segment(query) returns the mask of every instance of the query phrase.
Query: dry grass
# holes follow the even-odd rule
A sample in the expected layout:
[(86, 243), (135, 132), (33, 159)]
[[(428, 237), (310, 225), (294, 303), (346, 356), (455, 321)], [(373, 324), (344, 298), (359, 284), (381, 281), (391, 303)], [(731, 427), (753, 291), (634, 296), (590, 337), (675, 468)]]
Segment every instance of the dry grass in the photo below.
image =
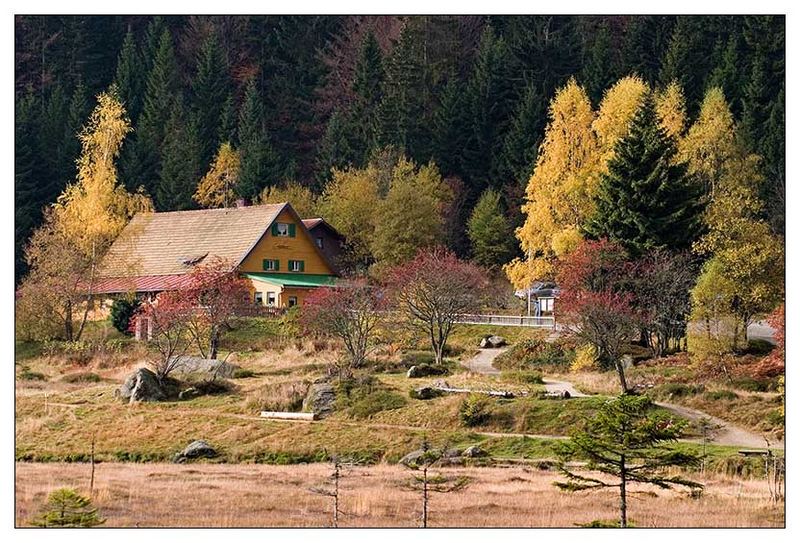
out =
[[(292, 466), (129, 464), (106, 463), (97, 465), (94, 500), (109, 526), (252, 526), (328, 526), (330, 521), (330, 500), (309, 491), (309, 487), (321, 484), (331, 470), (325, 463)], [(616, 496), (612, 490), (577, 494), (562, 493), (552, 486), (556, 473), (518, 468), (467, 468), (442, 471), (469, 477), (473, 482), (466, 490), (451, 494), (434, 494), (431, 500), (430, 522), (432, 526), (465, 526), (568, 527), (598, 519), (613, 520), (616, 515)], [(656, 490), (635, 495), (630, 501), (629, 514), (634, 524), (641, 527), (780, 527), (784, 525), (784, 508), (770, 504), (765, 481), (708, 478), (706, 492), (700, 499), (690, 499), (685, 493)], [(410, 476), (409, 471), (393, 465), (348, 469), (341, 487), (342, 526), (418, 526), (420, 496), (400, 487)], [(89, 465), (17, 463), (16, 470), (16, 524), (23, 527), (50, 490), (69, 484), (88, 494)]]

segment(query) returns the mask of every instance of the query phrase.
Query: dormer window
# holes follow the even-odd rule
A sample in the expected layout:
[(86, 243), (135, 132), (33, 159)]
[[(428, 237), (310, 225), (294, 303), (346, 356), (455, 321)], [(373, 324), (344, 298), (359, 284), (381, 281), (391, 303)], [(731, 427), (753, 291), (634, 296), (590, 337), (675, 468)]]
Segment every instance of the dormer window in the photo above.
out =
[(316, 243), (318, 247), (318, 248), (322, 249), (324, 248), (323, 245), (324, 245), (322, 237), (317, 237), (316, 239)]

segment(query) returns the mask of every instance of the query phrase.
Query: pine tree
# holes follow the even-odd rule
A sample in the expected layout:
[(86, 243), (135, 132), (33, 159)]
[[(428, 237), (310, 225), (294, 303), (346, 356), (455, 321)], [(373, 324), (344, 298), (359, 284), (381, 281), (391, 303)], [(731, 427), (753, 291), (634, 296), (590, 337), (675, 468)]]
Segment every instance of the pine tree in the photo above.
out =
[(484, 30), (476, 57), (474, 69), (466, 90), (467, 131), (468, 135), (463, 154), (463, 169), (474, 195), (488, 184), (499, 182), (492, 178), (499, 167), (502, 139), (500, 135), (504, 133), (513, 107), (513, 92), (510, 69), (511, 69), (510, 52), (503, 38), (496, 35), (490, 26)]
[(156, 208), (161, 211), (185, 210), (193, 208), (192, 195), (201, 176), (201, 150), (197, 117), (185, 107), (183, 99), (180, 94), (176, 99), (169, 119), (165, 128), (165, 139), (162, 151), (162, 163), (159, 182), (156, 190), (155, 199)]
[(14, 217), (15, 239), (15, 283), (18, 283), (27, 270), (27, 265), (24, 258), (24, 248), (30, 234), (41, 218), (41, 212), (42, 202), (37, 171), (39, 162), (37, 153), (36, 128), (38, 123), (36, 111), (36, 100), (32, 93), (16, 98), (15, 117), (15, 147), (14, 180), (15, 213)]
[(435, 111), (432, 122), (432, 157), (445, 176), (461, 173), (461, 159), (465, 143), (466, 135), (464, 131), (465, 118), (463, 92), (463, 86), (456, 76), (452, 75), (441, 93), (438, 106)]
[(705, 82), (712, 68), (711, 41), (707, 31), (708, 18), (699, 16), (679, 16), (670, 40), (669, 48), (665, 54), (661, 70), (659, 74), (659, 81), (664, 87), (673, 81), (677, 81), (683, 89), (686, 97), (688, 107), (690, 112), (696, 112), (705, 89)]
[(603, 95), (604, 90), (611, 86), (617, 77), (616, 68), (613, 63), (611, 37), (607, 22), (603, 21), (600, 26), (593, 31), (587, 48), (584, 52), (584, 60), (581, 72), (581, 79), (593, 103), (599, 103)]
[[(379, 127), (378, 110), (383, 95), (382, 90), (384, 78), (383, 56), (377, 40), (373, 33), (369, 31), (362, 42), (355, 68), (353, 83), (353, 89), (354, 99), (350, 118), (351, 144), (359, 162), (364, 163), (376, 148)], [(340, 114), (337, 124), (343, 121)]]
[(130, 27), (125, 36), (120, 54), (119, 54), (114, 82), (118, 90), (121, 99), (128, 112), (130, 118), (134, 124), (138, 123), (142, 105), (142, 99), (145, 83), (143, 75), (147, 73), (143, 68), (143, 63), (139, 53), (135, 38)]
[(743, 79), (741, 75), (741, 67), (744, 61), (740, 34), (734, 31), (730, 35), (719, 62), (714, 69), (709, 80), (708, 87), (720, 87), (727, 98), (735, 115), (739, 116), (741, 113), (741, 106)]
[(597, 209), (585, 226), (586, 233), (596, 238), (607, 238), (624, 246), (635, 256), (652, 249), (684, 250), (690, 248), (698, 233), (701, 208), (699, 203), (700, 189), (686, 174), (687, 164), (675, 162), (676, 149), (674, 141), (666, 135), (659, 123), (652, 94), (648, 94), (632, 121), (629, 133), (618, 141), (612, 158), (608, 165), (608, 172), (602, 176), (595, 199)]
[(511, 226), (505, 215), (500, 199), (500, 193), (492, 189), (487, 189), (481, 196), (471, 214), (467, 225), (469, 238), (471, 242), (473, 260), (480, 265), (489, 268), (497, 268), (507, 263), (513, 256), (515, 251), (513, 233)]
[(622, 64), (629, 73), (636, 73), (652, 84), (657, 82), (663, 58), (670, 43), (670, 38), (675, 22), (675, 16), (648, 16), (633, 16), (626, 30), (622, 47)]
[(223, 117), (227, 99), (231, 91), (227, 65), (215, 32), (211, 32), (202, 44), (197, 60), (196, 74), (192, 82), (194, 110), (198, 120), (199, 140), (201, 153), (200, 158), (202, 164), (208, 164), (220, 142)]
[(344, 115), (337, 109), (333, 113), (328, 122), (325, 133), (318, 147), (317, 166), (318, 178), (324, 181), (330, 180), (333, 168), (343, 169), (351, 165), (357, 165), (356, 157), (361, 154), (351, 148), (347, 122)]
[(515, 110), (508, 130), (505, 136), (500, 161), (497, 172), (498, 178), (504, 182), (525, 183), (532, 175), (538, 151), (543, 135), (547, 117), (546, 102), (534, 85), (530, 84), (526, 89)]
[(244, 100), (240, 112), (237, 132), (240, 144), (239, 149), (241, 156), (241, 170), (237, 187), (237, 195), (252, 202), (266, 186), (276, 184), (283, 180), (283, 171), (280, 169), (266, 129), (262, 99), (255, 82), (251, 80), (246, 90)]
[(148, 24), (145, 34), (144, 41), (142, 45), (142, 51), (141, 58), (143, 62), (144, 72), (149, 73), (153, 68), (158, 52), (163, 33), (168, 29), (164, 17), (156, 15), (152, 18)]
[(228, 142), (236, 140), (236, 130), (237, 118), (236, 103), (233, 92), (229, 93), (224, 102), (220, 113), (220, 117), (218, 139), (221, 142)]
[(164, 29), (160, 39), (158, 49), (152, 69), (148, 75), (146, 90), (139, 128), (133, 151), (133, 163), (139, 167), (134, 171), (127, 172), (130, 178), (125, 180), (127, 186), (143, 186), (152, 195), (156, 190), (155, 182), (160, 178), (161, 154), (165, 139), (165, 128), (171, 114), (172, 106), (180, 89), (180, 82), (178, 78), (178, 69), (173, 46), (172, 37), (168, 29)]

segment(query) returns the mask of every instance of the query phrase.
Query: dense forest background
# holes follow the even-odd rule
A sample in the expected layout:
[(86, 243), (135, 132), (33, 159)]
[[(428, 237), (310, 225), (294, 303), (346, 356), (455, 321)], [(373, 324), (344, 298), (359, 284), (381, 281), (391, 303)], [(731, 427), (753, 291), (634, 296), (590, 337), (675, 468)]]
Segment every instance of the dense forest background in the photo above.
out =
[[(15, 220), (17, 280), (24, 274), (23, 247), (42, 219), (42, 211), (75, 177), (80, 144), (76, 136), (91, 111), (98, 93), (115, 84), (135, 130), (124, 141), (118, 175), (130, 191), (143, 190), (153, 198), (157, 211), (196, 208), (192, 196), (221, 144), (228, 141), (243, 152), (238, 196), (254, 200), (265, 188), (294, 180), (318, 193), (331, 177), (331, 168), (362, 167), (390, 149), (422, 165), (433, 161), (450, 185), (461, 187), (454, 223), (462, 226), (485, 188), (497, 189), (514, 227), (522, 223), (521, 205), (547, 121), (548, 105), (556, 90), (574, 76), (597, 106), (605, 89), (622, 76), (635, 73), (657, 88), (675, 80), (683, 87), (690, 119), (696, 116), (707, 87), (721, 87), (734, 113), (745, 147), (763, 157), (765, 217), (776, 233), (784, 233), (784, 16), (368, 16), (17, 16), (15, 27), (16, 74)], [(447, 241), (460, 255), (469, 250), (461, 227)]]

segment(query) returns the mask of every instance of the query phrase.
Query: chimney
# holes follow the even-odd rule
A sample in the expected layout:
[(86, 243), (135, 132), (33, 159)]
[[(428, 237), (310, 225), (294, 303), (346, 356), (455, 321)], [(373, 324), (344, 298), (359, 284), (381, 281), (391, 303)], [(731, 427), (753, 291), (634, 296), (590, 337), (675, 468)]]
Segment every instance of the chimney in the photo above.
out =
[(243, 198), (240, 198), (236, 200), (235, 204), (236, 208), (243, 208), (248, 206), (248, 204), (247, 200)]

